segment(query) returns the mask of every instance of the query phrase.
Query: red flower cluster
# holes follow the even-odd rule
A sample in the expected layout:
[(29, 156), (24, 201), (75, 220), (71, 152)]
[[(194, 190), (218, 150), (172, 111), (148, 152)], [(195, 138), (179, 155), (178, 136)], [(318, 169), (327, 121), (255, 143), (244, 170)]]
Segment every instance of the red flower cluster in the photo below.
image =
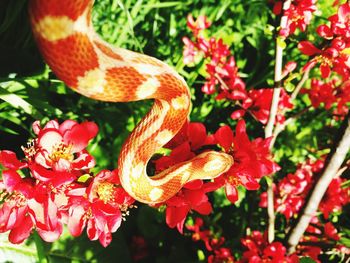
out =
[(338, 251), (343, 254), (350, 254), (346, 250), (344, 245), (337, 245), (337, 241), (341, 240), (337, 230), (331, 222), (321, 223), (317, 217), (313, 217), (310, 224), (307, 228), (299, 244), (296, 249), (298, 254), (308, 256), (312, 258), (316, 262), (322, 262), (318, 260), (319, 255), (328, 248), (333, 248), (333, 252)]
[(202, 88), (202, 91), (207, 94), (211, 94), (218, 92), (217, 99), (228, 98), (226, 99), (236, 100), (246, 98), (245, 84), (239, 76), (237, 67), (234, 59), (227, 45), (224, 44), (222, 39), (217, 40), (213, 36), (208, 40), (203, 37), (202, 31), (208, 28), (211, 24), (205, 16), (199, 16), (195, 22), (190, 14), (187, 20), (187, 24), (193, 33), (195, 40), (194, 42), (184, 36), (183, 41), (185, 45), (183, 55), (184, 53), (184, 63), (189, 64), (195, 62), (197, 55), (201, 55), (206, 61), (206, 67), (208, 76), (206, 77), (206, 81)]
[(312, 69), (316, 64), (320, 64), (321, 73), (323, 78), (326, 78), (330, 76), (332, 70), (342, 76), (344, 81), (349, 79), (350, 73), (350, 58), (349, 54), (350, 42), (350, 32), (349, 28), (350, 22), (350, 3), (345, 3), (339, 7), (337, 14), (330, 17), (329, 18), (331, 25), (320, 25), (317, 30), (318, 35), (327, 40), (325, 46), (320, 49), (316, 47), (309, 41), (301, 41), (298, 46), (301, 52), (309, 56), (315, 56), (305, 65), (304, 70)]
[[(285, 11), (283, 15), (287, 17), (287, 24), (285, 28), (281, 28), (279, 32), (281, 36), (286, 37), (293, 34), (298, 27), (302, 31), (306, 30), (307, 25), (309, 25), (311, 21), (313, 12), (317, 10), (316, 5), (317, 0), (293, 0), (289, 8)], [(274, 12), (277, 13), (282, 11), (282, 1), (277, 1), (274, 7)]]
[(178, 163), (188, 160), (208, 149), (213, 147), (218, 144), (228, 153), (233, 155), (234, 159), (234, 163), (230, 170), (226, 173), (217, 178), (212, 182), (205, 183), (201, 180), (197, 180), (186, 184), (182, 190), (173, 197), (165, 202), (166, 207), (166, 222), (171, 227), (177, 227), (180, 232), (183, 233), (183, 225), (188, 213), (193, 209), (201, 214), (206, 215), (212, 211), (212, 207), (206, 194), (216, 190), (221, 187), (225, 186), (227, 198), (233, 203), (238, 199), (236, 187), (242, 185), (250, 190), (255, 190), (259, 188), (259, 181), (262, 176), (268, 175), (280, 168), (272, 161), (272, 157), (269, 149), (270, 139), (265, 140), (260, 138), (250, 141), (246, 133), (245, 122), (242, 120), (238, 122), (235, 136), (229, 126), (223, 126), (213, 135), (207, 135), (205, 126), (201, 123), (186, 123), (182, 129), (165, 147), (172, 150), (170, 155), (162, 157), (154, 161), (156, 169), (159, 172)]
[(312, 79), (311, 84), (311, 89), (303, 89), (302, 92), (308, 94), (312, 104), (312, 106), (316, 108), (323, 104), (325, 109), (329, 110), (332, 106), (336, 106), (332, 113), (336, 116), (345, 116), (348, 112), (349, 109), (347, 105), (350, 101), (350, 81), (342, 82), (335, 78), (328, 82), (324, 82), (316, 79)]
[[(294, 174), (289, 174), (278, 183), (274, 188), (275, 196), (275, 210), (278, 212), (283, 214), (288, 220), (297, 215), (304, 203), (309, 191), (315, 183), (315, 174), (319, 173), (322, 169), (324, 164), (324, 160), (319, 160), (315, 162), (308, 161), (300, 166)], [(338, 177), (333, 179), (326, 193), (319, 206), (319, 210), (323, 213), (324, 218), (328, 219), (329, 214), (337, 211), (341, 211), (342, 207), (343, 206), (350, 202), (349, 188), (342, 188), (341, 184), (344, 180)], [(263, 193), (261, 196), (260, 207), (267, 207), (267, 194)]]
[(121, 188), (117, 172), (102, 171), (94, 177), (90, 176), (89, 171), (95, 164), (94, 159), (86, 150), (89, 141), (96, 136), (98, 129), (95, 123), (87, 122), (79, 124), (69, 119), (60, 125), (57, 121), (49, 121), (43, 129), (37, 121), (33, 125), (33, 129), (37, 137), (29, 143), (27, 147), (23, 149), (25, 157), (22, 161), (18, 160), (15, 153), (6, 150), (0, 151), (0, 163), (4, 168), (2, 175), (3, 179), (0, 183), (0, 196), (2, 203), (0, 207), (0, 232), (10, 231), (9, 240), (13, 243), (21, 243), (28, 237), (34, 228), (45, 241), (50, 242), (58, 239), (62, 232), (63, 224), (67, 224), (69, 230), (74, 237), (80, 235), (86, 226), (88, 237), (92, 240), (99, 240), (103, 246), (107, 246), (111, 241), (111, 234), (119, 228), (122, 218), (122, 212), (126, 212), (128, 207), (133, 203), (133, 199)]
[(243, 263), (250, 262), (277, 262), (298, 263), (299, 259), (297, 255), (293, 254), (288, 256), (286, 253), (286, 248), (279, 242), (268, 243), (266, 235), (262, 235), (262, 233), (258, 231), (252, 231), (251, 235), (241, 239), (242, 244), (247, 250), (243, 254), (242, 258), (239, 262)]
[[(231, 116), (232, 119), (238, 119), (244, 116), (248, 112), (253, 116), (259, 121), (264, 124), (267, 124), (270, 113), (271, 103), (272, 103), (273, 89), (259, 89), (257, 90), (253, 89), (248, 91), (247, 97), (242, 104), (242, 109), (237, 110), (232, 113)], [(283, 88), (281, 91), (276, 119), (277, 122), (281, 123), (285, 122), (284, 109), (292, 109), (294, 105), (291, 102), (290, 97)]]
[(215, 134), (215, 137), (219, 145), (224, 149), (226, 153), (232, 154), (234, 160), (234, 164), (229, 171), (218, 178), (215, 179), (215, 182), (221, 185), (225, 185), (225, 189), (227, 197), (232, 203), (236, 202), (238, 199), (238, 193), (236, 188), (238, 185), (242, 185), (249, 190), (256, 190), (260, 187), (259, 180), (263, 177), (274, 173), (280, 169), (278, 165), (272, 161), (272, 156), (269, 148), (271, 140), (271, 138), (266, 139), (258, 138), (250, 141), (246, 131), (245, 121), (241, 120), (237, 123), (235, 135), (229, 126), (224, 126), (218, 129)]
[(233, 263), (234, 259), (230, 249), (226, 247), (221, 247), (225, 242), (225, 237), (216, 237), (212, 231), (208, 230), (201, 230), (204, 224), (202, 218), (196, 218), (194, 224), (195, 225), (186, 225), (187, 229), (193, 232), (192, 237), (193, 241), (203, 241), (207, 250), (207, 251), (211, 253), (208, 257), (208, 263)]
[[(274, 185), (275, 198), (274, 205), (276, 211), (283, 214), (288, 221), (291, 218), (296, 217), (305, 202), (305, 199), (315, 183), (317, 179), (316, 174), (322, 171), (324, 164), (324, 159), (314, 162), (308, 161), (300, 166), (294, 174), (289, 174), (276, 185)], [(334, 243), (340, 239), (336, 229), (331, 222), (321, 223), (319, 218), (315, 214), (303, 237), (301, 244), (297, 247), (298, 255), (308, 255), (318, 262), (317, 257), (323, 251), (316, 243), (331, 244), (334, 248)], [(350, 187), (343, 188), (341, 184), (345, 181), (339, 177), (335, 177), (332, 181), (318, 208), (323, 216), (322, 220), (328, 220), (331, 213), (337, 212), (341, 212), (343, 206), (350, 202)], [(267, 195), (266, 192), (261, 195), (260, 207), (267, 207)], [(310, 242), (317, 245), (304, 245), (303, 242), (309, 243)], [(342, 245), (336, 249), (342, 250)]]
[[(225, 99), (236, 101), (241, 101), (237, 104), (242, 108), (235, 111), (230, 115), (234, 119), (239, 119), (247, 112), (251, 114), (259, 121), (266, 125), (269, 114), (272, 100), (273, 89), (264, 89), (256, 90), (252, 89), (247, 91), (244, 83), (239, 76), (235, 61), (227, 45), (223, 44), (222, 39), (217, 40), (213, 37), (207, 40), (201, 34), (203, 30), (208, 28), (210, 25), (205, 16), (200, 16), (195, 22), (190, 14), (188, 17), (188, 26), (196, 37), (194, 42), (184, 36), (183, 41), (185, 45), (184, 52), (184, 63), (188, 64), (196, 62), (196, 58), (201, 54), (205, 61), (207, 75), (206, 81), (201, 90), (208, 95), (217, 92), (216, 100)], [(289, 95), (283, 90), (279, 104), (279, 113), (276, 118), (280, 122), (284, 122), (283, 109), (292, 109), (293, 105), (291, 104)], [(295, 63), (288, 63), (288, 70), (291, 71), (295, 68)]]

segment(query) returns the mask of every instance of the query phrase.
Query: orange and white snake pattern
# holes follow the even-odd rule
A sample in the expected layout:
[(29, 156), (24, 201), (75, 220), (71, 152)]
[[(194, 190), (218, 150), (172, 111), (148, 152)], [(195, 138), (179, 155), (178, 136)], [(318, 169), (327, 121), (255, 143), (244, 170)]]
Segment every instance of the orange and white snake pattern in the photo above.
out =
[(123, 145), (118, 162), (119, 174), (122, 185), (127, 192), (138, 201), (150, 204), (163, 202), (176, 194), (186, 182), (197, 179), (212, 179), (227, 171), (234, 161), (230, 155), (213, 151), (205, 152), (186, 162), (178, 164), (152, 177), (148, 176), (146, 172), (147, 163), (155, 152), (175, 136), (188, 118), (190, 107), (190, 93), (185, 81), (169, 66), (155, 58), (120, 48), (116, 48), (102, 40), (93, 29), (91, 18), (93, 0), (29, 0), (29, 11), (33, 32), (40, 50), (45, 60), (57, 77), (66, 83), (66, 85), (79, 93), (92, 99), (113, 102), (125, 102), (149, 99), (154, 99), (154, 105), (147, 115), (140, 122)]

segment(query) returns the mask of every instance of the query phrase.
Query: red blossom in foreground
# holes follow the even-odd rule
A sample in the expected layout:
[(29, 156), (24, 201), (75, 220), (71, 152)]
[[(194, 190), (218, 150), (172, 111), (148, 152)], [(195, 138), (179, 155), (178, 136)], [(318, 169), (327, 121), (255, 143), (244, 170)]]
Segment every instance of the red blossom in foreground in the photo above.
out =
[[(0, 198), (5, 202), (0, 207), (0, 233), (10, 231), (9, 237), (9, 241), (15, 244), (21, 243), (28, 238), (34, 225), (32, 214), (29, 205), (29, 200), (33, 199), (34, 189), (34, 180), (30, 179), (22, 179), (18, 173), (14, 170), (5, 170), (2, 175), (4, 180), (0, 182)], [(1, 152), (2, 156), (5, 153)], [(1, 164), (5, 164), (2, 161)]]
[(193, 123), (186, 122), (182, 128), (173, 139), (164, 146), (164, 147), (172, 150), (169, 156), (164, 156), (154, 161), (156, 167), (156, 171), (159, 172), (164, 170), (178, 163), (192, 159), (198, 152), (202, 147), (217, 144), (213, 135), (207, 135), (206, 127), (202, 123), (198, 123), (192, 122)]
[(118, 173), (116, 170), (112, 172), (108, 171), (102, 171), (95, 176), (87, 189), (75, 189), (68, 193), (69, 199), (68, 229), (73, 236), (79, 236), (85, 227), (87, 227), (87, 233), (90, 240), (99, 240), (101, 244), (105, 247), (109, 245), (112, 239), (111, 234), (115, 232), (120, 226), (122, 219), (122, 212), (126, 212), (134, 201), (125, 191), (121, 186), (119, 180)]
[(241, 120), (237, 123), (235, 135), (229, 126), (224, 126), (218, 129), (215, 134), (215, 137), (219, 144), (224, 149), (226, 153), (232, 154), (234, 159), (234, 163), (230, 170), (215, 180), (217, 183), (225, 185), (226, 194), (228, 199), (233, 203), (238, 200), (238, 193), (236, 188), (238, 185), (242, 185), (249, 190), (257, 190), (260, 186), (259, 181), (262, 177), (273, 173), (280, 169), (278, 165), (272, 161), (272, 156), (269, 148), (271, 140), (271, 138), (266, 139), (258, 138), (250, 141), (246, 132), (245, 122)]
[(212, 207), (206, 194), (208, 192), (213, 191), (210, 183), (204, 184), (201, 180), (198, 180), (187, 183), (176, 195), (165, 202), (166, 206), (166, 222), (168, 226), (172, 228), (176, 227), (180, 233), (183, 233), (183, 226), (186, 219), (188, 213), (193, 210), (203, 215), (207, 215), (212, 212)]
[[(9, 240), (13, 243), (20, 243), (29, 237), (34, 228), (46, 242), (52, 242), (58, 239), (62, 233), (64, 223), (68, 224), (68, 228), (74, 237), (81, 234), (86, 225), (88, 236), (91, 240), (99, 240), (103, 246), (107, 246), (111, 241), (111, 233), (115, 232), (120, 226), (123, 213), (127, 214), (128, 209), (134, 201), (121, 187), (117, 172), (103, 171), (93, 178), (90, 174), (90, 170), (95, 164), (93, 157), (85, 150), (89, 141), (95, 136), (98, 130), (96, 124), (89, 122), (79, 124), (74, 121), (68, 120), (60, 124), (56, 121), (49, 121), (44, 128), (39, 127), (39, 122), (33, 123), (33, 129), (37, 137), (29, 143), (27, 148), (22, 148), (26, 157), (20, 161), (12, 151), (0, 151), (0, 163), (4, 168), (0, 185), (0, 232), (10, 231)], [(86, 179), (81, 181), (82, 176)]]
[(95, 164), (93, 157), (85, 151), (89, 141), (96, 136), (98, 129), (97, 125), (92, 122), (85, 122), (81, 124), (71, 120), (67, 120), (60, 125), (54, 120), (47, 123), (42, 130), (38, 121), (33, 124), (33, 129), (37, 137), (32, 148), (28, 149), (26, 156), (29, 160), (41, 165), (42, 166), (47, 169), (51, 169), (55, 171), (61, 171), (82, 170), (92, 168)]

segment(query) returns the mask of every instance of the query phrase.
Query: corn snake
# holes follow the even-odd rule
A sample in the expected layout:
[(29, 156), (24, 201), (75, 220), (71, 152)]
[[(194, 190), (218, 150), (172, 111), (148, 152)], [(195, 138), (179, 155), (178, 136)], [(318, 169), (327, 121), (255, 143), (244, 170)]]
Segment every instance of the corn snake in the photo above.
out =
[(178, 73), (166, 64), (152, 57), (115, 47), (102, 40), (93, 29), (91, 19), (93, 0), (29, 0), (29, 12), (33, 31), (36, 41), (44, 59), (58, 78), (75, 91), (92, 99), (111, 102), (125, 102), (149, 99), (154, 99), (154, 105), (133, 131), (123, 145), (118, 161), (119, 176), (123, 187), (132, 197), (141, 202), (150, 204), (163, 202), (176, 194), (185, 183), (197, 179), (212, 179), (227, 171), (234, 161), (230, 155), (213, 151), (203, 152), (187, 162), (178, 164), (152, 177), (148, 176), (146, 172), (147, 163), (155, 152), (175, 136), (187, 119), (190, 109), (190, 94), (186, 83)]

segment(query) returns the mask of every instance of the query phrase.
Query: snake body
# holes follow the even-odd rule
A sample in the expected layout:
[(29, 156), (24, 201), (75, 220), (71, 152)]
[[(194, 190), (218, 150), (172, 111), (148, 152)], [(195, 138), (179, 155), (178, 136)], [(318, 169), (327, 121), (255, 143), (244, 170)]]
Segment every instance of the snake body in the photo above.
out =
[(141, 202), (151, 204), (163, 202), (176, 194), (186, 182), (197, 179), (212, 179), (227, 171), (234, 161), (230, 155), (213, 151), (204, 152), (190, 160), (176, 165), (152, 177), (148, 176), (146, 172), (147, 163), (155, 152), (175, 136), (187, 119), (190, 109), (190, 93), (185, 81), (170, 67), (164, 63), (152, 57), (115, 47), (102, 40), (93, 29), (91, 17), (94, 0), (29, 0), (29, 12), (33, 31), (36, 41), (44, 59), (58, 78), (65, 82), (67, 86), (79, 93), (92, 99), (113, 102), (127, 102), (148, 99), (154, 99), (154, 103), (152, 108), (136, 127), (123, 145), (118, 161), (119, 174), (122, 186), (132, 197)]

